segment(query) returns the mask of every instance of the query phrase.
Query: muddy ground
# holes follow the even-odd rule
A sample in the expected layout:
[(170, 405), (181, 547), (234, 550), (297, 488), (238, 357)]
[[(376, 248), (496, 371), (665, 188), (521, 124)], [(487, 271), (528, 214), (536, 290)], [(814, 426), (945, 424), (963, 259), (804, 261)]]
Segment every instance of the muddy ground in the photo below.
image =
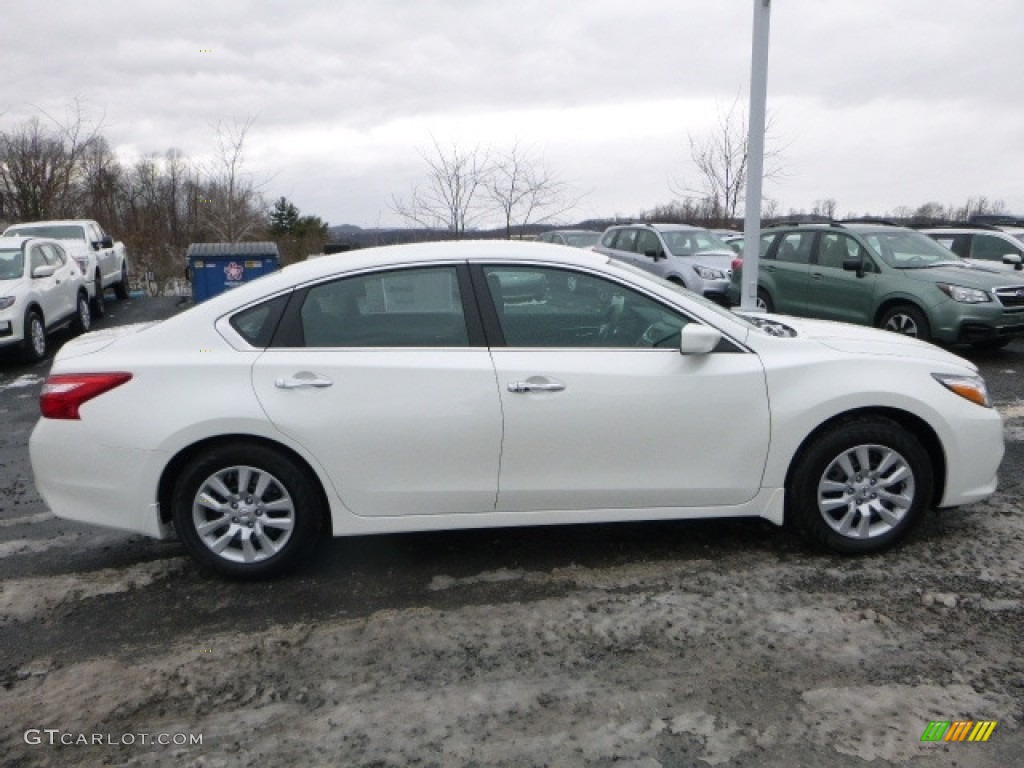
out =
[[(1007, 451), (1000, 491), (988, 501), (953, 513), (931, 514), (906, 545), (883, 556), (851, 559), (820, 554), (767, 523), (754, 521), (590, 526), (367, 537), (326, 542), (308, 565), (286, 580), (260, 584), (228, 583), (199, 571), (177, 546), (55, 520), (35, 492), (24, 451), (46, 367), (0, 366), (0, 613), (0, 766), (788, 766), (1013, 766), (1024, 756), (1024, 529), (1020, 500), (1024, 447), (1024, 342), (1004, 350), (978, 358), (1006, 421)], [(986, 743), (921, 743), (922, 732), (932, 720), (997, 721)], [(152, 299), (111, 306), (109, 325), (178, 312), (172, 300)]]

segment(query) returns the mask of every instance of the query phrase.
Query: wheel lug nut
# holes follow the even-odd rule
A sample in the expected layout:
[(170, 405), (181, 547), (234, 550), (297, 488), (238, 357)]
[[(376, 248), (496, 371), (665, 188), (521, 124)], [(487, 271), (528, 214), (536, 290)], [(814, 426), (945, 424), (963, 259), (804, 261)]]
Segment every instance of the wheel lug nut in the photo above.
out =
[(255, 515), (258, 516), (262, 516), (262, 511), (261, 509), (257, 509), (255, 512)]
[(251, 521), (247, 523), (247, 525), (249, 528), (253, 528), (254, 526), (254, 522)]
[(239, 522), (239, 518), (237, 516), (233, 516), (231, 519), (233, 523), (237, 523)]
[(231, 508), (234, 509), (238, 509), (238, 505), (239, 506), (237, 502), (232, 502), (231, 504)]

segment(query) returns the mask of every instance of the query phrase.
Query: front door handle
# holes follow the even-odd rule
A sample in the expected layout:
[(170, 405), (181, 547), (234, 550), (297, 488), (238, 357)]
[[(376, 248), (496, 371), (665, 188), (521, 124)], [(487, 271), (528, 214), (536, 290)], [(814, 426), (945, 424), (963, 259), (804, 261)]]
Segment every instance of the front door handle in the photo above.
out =
[(294, 389), (310, 387), (317, 388), (325, 388), (333, 385), (333, 381), (329, 378), (323, 377), (311, 372), (304, 371), (295, 374), (293, 377), (280, 377), (275, 380), (275, 386), (280, 389)]
[(559, 392), (565, 390), (565, 384), (559, 381), (538, 376), (534, 376), (522, 381), (516, 381), (508, 383), (508, 390), (513, 393), (548, 392)]

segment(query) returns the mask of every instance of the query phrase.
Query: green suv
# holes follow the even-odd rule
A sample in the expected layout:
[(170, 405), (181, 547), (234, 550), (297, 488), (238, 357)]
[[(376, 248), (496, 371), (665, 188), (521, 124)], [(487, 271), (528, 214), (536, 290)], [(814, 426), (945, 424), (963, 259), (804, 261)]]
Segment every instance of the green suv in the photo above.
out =
[[(757, 294), (757, 305), (767, 311), (874, 326), (924, 339), (948, 343), (968, 343), (981, 347), (999, 347), (1024, 334), (1024, 278), (1006, 271), (969, 264), (925, 235), (906, 228), (878, 224), (836, 223), (776, 226), (763, 231)], [(734, 272), (729, 292), (732, 303), (738, 304), (741, 293), (741, 264)]]

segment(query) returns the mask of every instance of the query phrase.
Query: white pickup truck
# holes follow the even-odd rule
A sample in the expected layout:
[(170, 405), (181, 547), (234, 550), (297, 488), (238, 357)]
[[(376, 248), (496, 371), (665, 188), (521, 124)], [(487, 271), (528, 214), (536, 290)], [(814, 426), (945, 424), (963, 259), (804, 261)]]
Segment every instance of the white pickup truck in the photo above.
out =
[(75, 259), (86, 278), (93, 317), (101, 317), (104, 313), (104, 292), (112, 288), (118, 300), (127, 299), (129, 294), (127, 257), (123, 243), (113, 241), (96, 221), (83, 219), (71, 220), (54, 220), (15, 224), (6, 229), (2, 236), (42, 237), (59, 240), (69, 255)]

